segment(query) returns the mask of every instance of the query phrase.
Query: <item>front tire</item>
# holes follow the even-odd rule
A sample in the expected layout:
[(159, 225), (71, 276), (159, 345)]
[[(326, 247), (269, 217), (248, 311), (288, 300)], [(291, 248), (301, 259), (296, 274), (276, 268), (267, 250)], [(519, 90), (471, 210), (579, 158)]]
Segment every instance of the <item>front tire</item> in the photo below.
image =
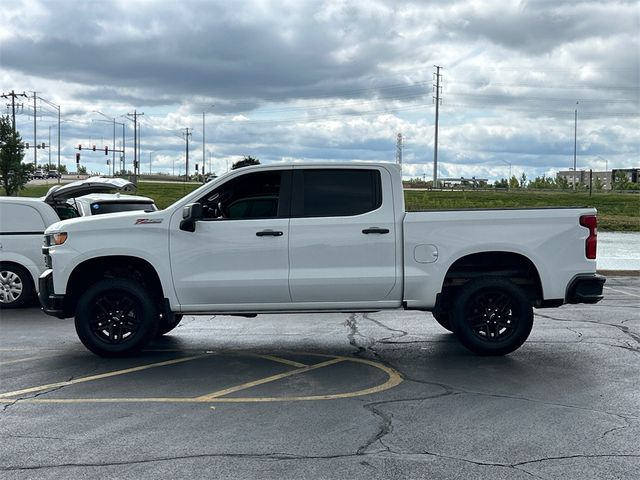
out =
[(531, 303), (523, 291), (509, 280), (499, 277), (485, 277), (470, 281), (461, 288), (457, 297), (454, 301), (451, 318), (453, 330), (460, 341), (466, 348), (479, 355), (504, 355), (512, 352), (519, 348), (527, 339), (533, 326), (533, 309)]
[(116, 278), (102, 280), (92, 286), (81, 296), (77, 305), (75, 320), (76, 331), (83, 344), (95, 354), (106, 357), (117, 357), (135, 354), (147, 345), (156, 335), (159, 315), (154, 300), (145, 288), (134, 280)]
[(0, 264), (0, 308), (18, 308), (23, 306), (33, 299), (35, 289), (33, 283), (30, 273), (24, 268), (18, 265), (10, 263)]

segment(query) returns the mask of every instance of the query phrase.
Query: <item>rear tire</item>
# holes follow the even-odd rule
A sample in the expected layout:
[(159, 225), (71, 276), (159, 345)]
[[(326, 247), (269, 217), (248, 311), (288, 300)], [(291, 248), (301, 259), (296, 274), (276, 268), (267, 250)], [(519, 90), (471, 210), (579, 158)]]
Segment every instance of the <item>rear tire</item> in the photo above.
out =
[(453, 330), (460, 341), (466, 348), (479, 355), (503, 355), (513, 352), (525, 342), (531, 331), (533, 324), (533, 309), (529, 300), (523, 291), (509, 280), (499, 277), (486, 277), (472, 280), (463, 286), (454, 300), (451, 318)]
[(102, 280), (90, 287), (80, 298), (77, 305), (75, 320), (76, 331), (83, 344), (92, 352), (103, 357), (117, 357), (135, 354), (143, 348), (155, 337), (158, 326), (159, 313), (152, 297), (144, 287), (133, 280), (118, 278)]
[(19, 265), (11, 263), (0, 264), (0, 308), (17, 308), (22, 307), (29, 303), (34, 297), (35, 291), (32, 278), (29, 272), (24, 268)]

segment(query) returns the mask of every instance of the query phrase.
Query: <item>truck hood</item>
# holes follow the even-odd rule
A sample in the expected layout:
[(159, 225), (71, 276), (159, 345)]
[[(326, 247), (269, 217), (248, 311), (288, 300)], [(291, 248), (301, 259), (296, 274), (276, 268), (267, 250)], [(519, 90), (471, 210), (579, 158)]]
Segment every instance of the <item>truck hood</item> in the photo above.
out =
[(106, 215), (102, 215), (79, 217), (58, 222), (53, 224), (46, 229), (45, 234), (62, 231), (71, 232), (87, 231), (96, 232), (104, 230), (140, 228), (144, 228), (150, 226), (160, 227), (164, 224), (169, 225), (168, 216), (166, 211), (160, 211), (149, 212), (139, 211), (132, 211), (113, 213)]
[(41, 200), (49, 204), (57, 204), (66, 202), (68, 199), (94, 193), (107, 193), (117, 191), (135, 191), (136, 187), (133, 183), (127, 180), (119, 178), (107, 178), (97, 176), (63, 185), (54, 185)]

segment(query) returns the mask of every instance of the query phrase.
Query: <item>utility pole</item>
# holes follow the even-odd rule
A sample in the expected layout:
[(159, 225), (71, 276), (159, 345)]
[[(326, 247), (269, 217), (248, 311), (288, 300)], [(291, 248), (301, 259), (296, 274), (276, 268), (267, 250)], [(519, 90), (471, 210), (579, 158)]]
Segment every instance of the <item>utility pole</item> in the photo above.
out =
[(185, 132), (183, 134), (185, 138), (186, 144), (186, 159), (185, 178), (185, 182), (188, 181), (189, 161), (189, 137), (193, 134), (189, 131), (189, 127), (185, 128)]
[(442, 67), (435, 65), (436, 71), (435, 75), (436, 83), (434, 86), (435, 90), (435, 125), (434, 148), (433, 182), (433, 188), (437, 188), (438, 180), (438, 169), (437, 165), (438, 157), (438, 134), (439, 112), (439, 106), (441, 101), (440, 94), (441, 89), (440, 82), (441, 77), (440, 70)]
[[(140, 113), (135, 110), (133, 114), (130, 113), (126, 115), (129, 117), (133, 117), (134, 127), (134, 142), (133, 140), (134, 147), (134, 164), (133, 162), (134, 170), (134, 182), (137, 186), (137, 178), (136, 171), (137, 173), (138, 155), (138, 136), (137, 121), (137, 117), (144, 115), (144, 113)], [(124, 126), (123, 131), (124, 133)], [(124, 151), (124, 145), (123, 148)]]
[(573, 190), (576, 191), (577, 171), (576, 172), (577, 164), (577, 106), (579, 102), (576, 100), (576, 105), (574, 119), (574, 151), (573, 168), (574, 172), (573, 179)]
[[(37, 97), (40, 101), (44, 102), (51, 107), (55, 108), (57, 110), (58, 126), (57, 154), (58, 160), (58, 172), (60, 172), (60, 129), (61, 123), (60, 114), (61, 106), (56, 104), (39, 96)], [(49, 148), (51, 148), (51, 139), (49, 139)], [(60, 176), (58, 176), (58, 183), (60, 183)], [(50, 158), (49, 159), (49, 164), (51, 164)], [(48, 156), (50, 157), (50, 151)]]
[(36, 115), (37, 115), (36, 106), (37, 95), (35, 91), (33, 93), (33, 99), (34, 117), (33, 116), (34, 125), (34, 169), (37, 169), (37, 136)]
[[(12, 119), (12, 125), (14, 136), (16, 132), (15, 110), (16, 104), (16, 97), (23, 97), (27, 98), (26, 93), (16, 94), (12, 89), (11, 93), (5, 94), (0, 95), (1, 98), (7, 98), (11, 97)], [(23, 107), (23, 104), (18, 104), (18, 106)]]

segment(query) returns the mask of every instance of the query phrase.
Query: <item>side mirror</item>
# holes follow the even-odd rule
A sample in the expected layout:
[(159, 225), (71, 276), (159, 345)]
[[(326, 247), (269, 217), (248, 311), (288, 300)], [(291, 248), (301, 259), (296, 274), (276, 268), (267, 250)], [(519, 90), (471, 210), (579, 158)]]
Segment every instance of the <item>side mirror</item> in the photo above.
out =
[(195, 227), (197, 221), (203, 218), (202, 207), (201, 203), (194, 203), (186, 205), (183, 209), (183, 219), (180, 224), (180, 229), (184, 231), (195, 232)]

